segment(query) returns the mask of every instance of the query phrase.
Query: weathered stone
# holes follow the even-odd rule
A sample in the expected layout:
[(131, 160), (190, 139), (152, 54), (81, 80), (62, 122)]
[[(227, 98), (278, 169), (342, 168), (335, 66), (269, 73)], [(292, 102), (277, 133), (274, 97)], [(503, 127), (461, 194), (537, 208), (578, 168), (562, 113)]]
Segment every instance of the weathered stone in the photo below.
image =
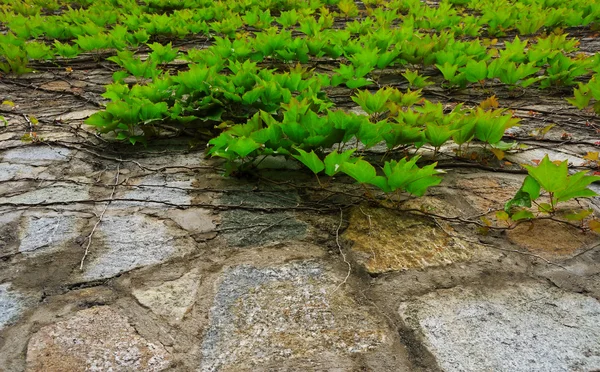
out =
[(575, 293), (571, 293), (536, 283), (525, 283), (503, 288), (471, 288), (459, 287), (433, 292), (401, 305), (400, 314), (411, 328), (418, 330), (426, 345), (444, 371), (589, 371), (600, 369), (600, 304), (596, 299)]
[(17, 291), (11, 290), (11, 283), (0, 284), (0, 330), (6, 326), (11, 324), (16, 321), (24, 310), (32, 304), (35, 300), (33, 297), (25, 295)]
[(580, 249), (591, 245), (599, 240), (599, 235), (592, 233), (582, 234), (580, 229), (558, 222), (550, 220), (536, 220), (526, 224), (521, 224), (508, 231), (507, 235), (512, 242), (524, 248), (547, 257), (564, 256), (572, 255)]
[(545, 147), (543, 148), (528, 149), (527, 151), (518, 152), (513, 154), (507, 154), (506, 159), (515, 164), (528, 164), (535, 165), (537, 161), (541, 161), (547, 154), (552, 161), (567, 161), (575, 166), (580, 166), (585, 163), (585, 159), (564, 152), (558, 151)]
[(8, 256), (18, 252), (19, 243), (18, 228), (18, 221), (21, 213), (18, 212), (14, 213), (0, 213), (0, 257)]
[(241, 247), (261, 245), (301, 238), (306, 234), (307, 228), (307, 224), (296, 219), (293, 214), (284, 212), (265, 213), (242, 210), (230, 210), (222, 214), (222, 223), (219, 229), (229, 244)]
[(46, 203), (52, 203), (56, 202), (60, 203), (64, 203), (80, 201), (84, 201), (89, 199), (89, 187), (81, 185), (66, 184), (57, 182), (51, 186), (42, 187), (13, 196), (5, 197), (0, 197), (0, 203), (12, 203), (30, 205), (34, 205)]
[(45, 251), (49, 248), (56, 248), (68, 241), (78, 236), (77, 225), (77, 218), (73, 216), (56, 215), (54, 216), (27, 216), (22, 224), (22, 228), (19, 233), (20, 242), (19, 251), (23, 253), (38, 251), (42, 249)]
[(47, 168), (43, 167), (38, 167), (22, 164), (0, 163), (0, 181), (4, 181), (17, 179), (22, 178), (35, 178), (39, 174), (43, 172)]
[(64, 114), (58, 117), (58, 120), (62, 121), (81, 120), (85, 119), (97, 112), (97, 110), (87, 110), (75, 111)]
[(483, 213), (490, 211), (501, 210), (506, 202), (512, 198), (520, 187), (522, 182), (520, 179), (508, 180), (490, 176), (482, 176), (478, 177), (465, 177), (456, 180), (456, 185), (460, 190), (460, 192), (471, 206), (476, 210)]
[(68, 161), (71, 152), (69, 149), (61, 148), (57, 148), (46, 146), (26, 146), (5, 151), (2, 156), (2, 160), (5, 162), (35, 165), (46, 165), (53, 162), (61, 162)]
[(216, 227), (214, 220), (216, 217), (210, 210), (199, 208), (190, 208), (183, 210), (173, 210), (169, 211), (168, 216), (182, 228), (192, 233), (203, 233), (213, 231)]
[(481, 247), (449, 235), (439, 227), (427, 220), (416, 216), (409, 217), (397, 215), (385, 210), (363, 207), (353, 209), (350, 214), (350, 224), (343, 236), (354, 241), (352, 249), (356, 256), (357, 261), (364, 266), (367, 271), (374, 273), (444, 265), (469, 260), (479, 251)]
[[(163, 262), (172, 257), (185, 255), (193, 249), (193, 242), (188, 238), (184, 238), (185, 231), (170, 228), (162, 221), (138, 214), (127, 216), (106, 215), (97, 230), (92, 250), (94, 258), (89, 260), (82, 278), (89, 280), (108, 278), (133, 269)], [(102, 244), (103, 248), (98, 246)]]
[(367, 310), (345, 295), (342, 290), (335, 291), (340, 278), (333, 278), (317, 263), (307, 261), (270, 268), (260, 268), (243, 265), (231, 269), (225, 273), (219, 285), (210, 314), (210, 326), (205, 334), (202, 346), (203, 357), (201, 371), (232, 370), (248, 370), (254, 367), (276, 366), (280, 368), (298, 361), (307, 370), (326, 370), (338, 368), (348, 371), (352, 355), (370, 351), (385, 341), (386, 335), (382, 326)]
[(171, 176), (161, 174), (151, 175), (140, 180), (138, 184), (134, 185), (132, 190), (117, 194), (117, 198), (141, 200), (139, 201), (121, 201), (113, 203), (115, 207), (132, 206), (139, 206), (168, 207), (165, 203), (179, 205), (190, 205), (191, 199), (186, 189), (191, 187), (192, 180), (188, 178), (184, 180), (175, 179)]
[(67, 320), (43, 327), (31, 337), (27, 350), (27, 371), (33, 372), (86, 371), (161, 371), (169, 367), (171, 357), (161, 344), (152, 343), (138, 335), (127, 319), (108, 307), (97, 307), (80, 311)]
[[(230, 245), (242, 247), (261, 245), (301, 238), (305, 236), (307, 229), (307, 224), (295, 218), (293, 212), (282, 211), (266, 212), (238, 209), (234, 208), (223, 213), (219, 229), (220, 233)], [(298, 204), (298, 195), (294, 192), (283, 190), (272, 190), (274, 191), (251, 192), (243, 192), (226, 194), (221, 200), (221, 204), (237, 206), (241, 205), (254, 206), (261, 208), (273, 208), (292, 207)]]
[(163, 283), (155, 287), (139, 289), (135, 289), (132, 293), (141, 304), (151, 309), (153, 312), (166, 318), (172, 323), (180, 322), (193, 305), (195, 301), (200, 279), (200, 275), (198, 270), (193, 270), (181, 277), (181, 278)]

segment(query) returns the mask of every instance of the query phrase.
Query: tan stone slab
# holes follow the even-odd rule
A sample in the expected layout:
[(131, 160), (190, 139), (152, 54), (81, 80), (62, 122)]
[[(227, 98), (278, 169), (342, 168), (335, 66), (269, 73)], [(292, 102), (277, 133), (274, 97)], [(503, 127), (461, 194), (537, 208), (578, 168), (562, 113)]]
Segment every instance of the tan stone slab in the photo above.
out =
[(344, 232), (344, 237), (355, 242), (352, 249), (360, 263), (371, 273), (379, 273), (451, 264), (471, 259), (481, 247), (449, 235), (448, 233), (428, 220), (415, 216), (401, 216), (388, 210), (363, 207), (353, 209), (350, 214), (350, 223), (348, 229)]
[(80, 311), (71, 318), (42, 328), (32, 336), (27, 349), (27, 372), (61, 372), (68, 371), (72, 372), (96, 370), (101, 371), (161, 371), (169, 367), (171, 363), (169, 354), (162, 345), (152, 343), (140, 336), (127, 320), (108, 306), (92, 308)]

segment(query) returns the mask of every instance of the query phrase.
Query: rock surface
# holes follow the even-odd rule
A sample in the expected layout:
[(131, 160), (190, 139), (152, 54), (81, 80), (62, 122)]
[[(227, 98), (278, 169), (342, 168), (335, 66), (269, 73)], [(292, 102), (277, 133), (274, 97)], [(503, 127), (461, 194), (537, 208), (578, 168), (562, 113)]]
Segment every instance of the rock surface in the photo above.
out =
[(536, 283), (520, 283), (503, 288), (481, 288), (459, 287), (430, 293), (402, 305), (399, 311), (403, 319), (411, 326), (417, 329), (424, 339), (428, 349), (435, 356), (443, 371), (478, 371), (482, 370), (509, 371), (591, 371), (600, 367), (600, 303), (595, 299), (581, 294), (571, 293)]
[(138, 335), (135, 330), (126, 319), (108, 307), (97, 307), (77, 312), (72, 318), (42, 328), (32, 336), (27, 349), (27, 370), (39, 372), (80, 371), (107, 371), (111, 370), (120, 371), (162, 371), (169, 367), (171, 363), (169, 355), (162, 345), (153, 344)]

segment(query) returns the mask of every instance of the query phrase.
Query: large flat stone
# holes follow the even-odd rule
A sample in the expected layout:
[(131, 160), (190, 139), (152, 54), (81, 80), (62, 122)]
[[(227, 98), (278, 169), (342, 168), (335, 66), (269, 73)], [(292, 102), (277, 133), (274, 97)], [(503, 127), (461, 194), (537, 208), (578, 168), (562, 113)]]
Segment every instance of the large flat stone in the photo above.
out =
[(600, 369), (600, 303), (593, 298), (581, 294), (565, 292), (556, 288), (536, 283), (526, 283), (503, 288), (471, 288), (459, 287), (433, 292), (401, 305), (399, 312), (409, 326), (420, 334), (429, 350), (433, 354), (444, 371), (591, 371)]
[(43, 172), (47, 168), (43, 167), (37, 167), (25, 164), (15, 164), (3, 162), (0, 165), (0, 181), (14, 180), (18, 180), (20, 178), (35, 178), (39, 174)]
[(52, 186), (42, 187), (16, 195), (7, 197), (0, 197), (0, 203), (11, 203), (29, 205), (34, 205), (46, 203), (66, 203), (80, 201), (85, 201), (89, 199), (89, 186), (68, 184), (58, 183), (58, 182)]
[(198, 270), (192, 270), (176, 280), (171, 280), (154, 287), (135, 289), (131, 292), (141, 304), (151, 309), (153, 312), (166, 318), (170, 323), (174, 324), (181, 321), (194, 304), (200, 281), (200, 275)]
[(68, 161), (71, 153), (71, 150), (63, 148), (58, 148), (46, 146), (24, 146), (18, 148), (7, 150), (2, 155), (2, 159), (4, 162), (36, 165), (46, 165), (55, 162), (61, 162)]
[(171, 357), (161, 344), (152, 343), (140, 336), (124, 317), (108, 307), (97, 307), (80, 311), (67, 320), (43, 327), (31, 337), (27, 349), (27, 371), (33, 372), (92, 371), (161, 371), (169, 367)]
[(225, 371), (278, 368), (283, 370), (294, 365), (303, 370), (352, 370), (352, 357), (370, 351), (386, 341), (385, 327), (364, 307), (358, 304), (344, 294), (343, 290), (335, 291), (337, 283), (344, 278), (332, 278), (321, 265), (311, 261), (304, 261), (271, 268), (261, 268), (244, 265), (235, 267), (224, 273), (210, 312), (210, 325), (204, 336), (202, 347), (203, 357), (201, 371)]
[(28, 216), (23, 219), (25, 220), (21, 225), (21, 229), (19, 233), (20, 242), (19, 251), (25, 253), (37, 252), (57, 248), (68, 241), (75, 238), (79, 235), (77, 225), (77, 218), (73, 216), (57, 215), (53, 216)]
[(11, 283), (0, 284), (0, 330), (6, 326), (10, 325), (16, 321), (24, 310), (35, 301), (33, 297), (25, 295), (17, 291), (11, 289)]
[(112, 215), (106, 215), (99, 227), (94, 238), (95, 243), (92, 247), (92, 257), (87, 264), (82, 278), (88, 280), (94, 280), (112, 277), (127, 271), (146, 266), (157, 264), (165, 261), (172, 257), (182, 256), (191, 251), (194, 247), (192, 240), (185, 237), (185, 231), (168, 227), (163, 221), (139, 214), (129, 215), (130, 216)]
[(535, 220), (527, 224), (521, 224), (508, 231), (507, 235), (510, 241), (524, 248), (548, 258), (563, 257), (572, 255), (581, 249), (593, 245), (599, 241), (600, 235), (591, 232), (587, 234), (582, 234), (580, 229), (561, 223), (550, 220)]
[(134, 199), (137, 201), (119, 201), (114, 203), (114, 207), (131, 206), (138, 206), (169, 207), (165, 203), (180, 205), (189, 205), (192, 201), (186, 189), (191, 187), (192, 179), (188, 178), (183, 178), (179, 179), (169, 175), (157, 174), (156, 175), (148, 176), (141, 179), (136, 184), (132, 185), (133, 189), (122, 193), (117, 193), (117, 198), (130, 199)]
[(353, 209), (350, 213), (350, 224), (343, 236), (355, 242), (352, 248), (358, 262), (369, 272), (376, 273), (446, 265), (471, 259), (482, 247), (449, 235), (440, 227), (425, 219), (417, 216), (400, 216), (384, 209), (363, 207)]

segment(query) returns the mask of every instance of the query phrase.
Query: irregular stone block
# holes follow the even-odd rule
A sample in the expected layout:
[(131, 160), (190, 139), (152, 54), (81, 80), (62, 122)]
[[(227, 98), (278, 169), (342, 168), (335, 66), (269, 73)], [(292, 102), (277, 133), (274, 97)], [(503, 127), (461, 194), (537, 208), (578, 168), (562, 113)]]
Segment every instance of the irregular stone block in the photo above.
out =
[(201, 371), (234, 370), (247, 370), (258, 367), (268, 369), (295, 365), (307, 370), (351, 369), (352, 354), (368, 352), (384, 342), (386, 338), (384, 327), (364, 308), (345, 295), (342, 290), (335, 291), (337, 283), (343, 279), (331, 277), (319, 264), (309, 261), (268, 268), (259, 268), (245, 265), (236, 267), (224, 273), (219, 285), (210, 314), (210, 326), (205, 334), (202, 346), (203, 357)]
[(80, 311), (67, 320), (43, 327), (31, 337), (27, 350), (27, 371), (33, 372), (92, 371), (162, 371), (169, 367), (171, 363), (169, 354), (162, 345), (152, 343), (137, 334), (136, 330), (129, 324), (128, 320), (109, 307), (103, 306)]
[(23, 311), (35, 301), (33, 297), (25, 295), (17, 291), (11, 290), (11, 283), (5, 283), (0, 285), (0, 329), (4, 328), (5, 326), (10, 325), (17, 320)]
[[(99, 226), (94, 238), (96, 243), (92, 246), (92, 254), (93, 258), (88, 261), (83, 276), (85, 280), (94, 280), (108, 278), (133, 269), (163, 262), (172, 257), (181, 256), (191, 251), (194, 247), (193, 242), (184, 236), (186, 232), (166, 227), (163, 221), (138, 214), (127, 216), (106, 215)], [(99, 247), (100, 243), (104, 247)]]
[(350, 214), (350, 224), (343, 236), (354, 241), (352, 249), (356, 256), (357, 261), (361, 264), (371, 273), (379, 273), (425, 267), (446, 265), (471, 259), (481, 247), (449, 235), (442, 229), (426, 219), (415, 216), (400, 216), (384, 209), (368, 208), (354, 208)]
[(589, 371), (600, 369), (600, 303), (593, 298), (575, 293), (571, 293), (536, 283), (525, 283), (503, 288), (469, 288), (459, 287), (433, 292), (401, 305), (399, 312), (408, 325), (420, 334), (426, 346), (435, 357), (443, 371), (457, 371)]
[(65, 148), (44, 146), (25, 146), (8, 150), (3, 153), (2, 158), (3, 162), (37, 165), (46, 165), (55, 162), (63, 162), (68, 161), (71, 153), (71, 150)]
[(47, 168), (43, 167), (37, 167), (24, 164), (0, 163), (0, 181), (14, 180), (18, 180), (20, 178), (35, 178), (39, 173), (43, 172)]
[(27, 253), (41, 250), (43, 248), (55, 248), (78, 236), (77, 222), (77, 218), (72, 216), (56, 215), (58, 216), (30, 216), (26, 217), (19, 234), (21, 242), (18, 250), (23, 253)]
[(117, 193), (117, 198), (130, 199), (135, 199), (141, 201), (118, 201), (112, 204), (116, 207), (129, 206), (149, 206), (163, 208), (169, 208), (169, 206), (159, 202), (162, 202), (179, 205), (191, 205), (191, 199), (186, 189), (191, 187), (192, 179), (179, 180), (167, 175), (158, 174), (142, 178), (138, 184), (133, 186), (134, 188), (128, 191), (121, 193)]
[(135, 289), (131, 292), (141, 304), (151, 309), (153, 312), (166, 318), (173, 324), (180, 322), (191, 308), (195, 301), (200, 279), (199, 270), (192, 270), (178, 279), (166, 282), (160, 285), (153, 287), (141, 289)]
[(13, 196), (7, 197), (0, 197), (0, 203), (12, 203), (30, 205), (35, 205), (45, 203), (65, 203), (88, 200), (89, 198), (89, 186), (66, 184), (62, 184), (57, 182), (57, 183), (51, 186), (39, 188)]

